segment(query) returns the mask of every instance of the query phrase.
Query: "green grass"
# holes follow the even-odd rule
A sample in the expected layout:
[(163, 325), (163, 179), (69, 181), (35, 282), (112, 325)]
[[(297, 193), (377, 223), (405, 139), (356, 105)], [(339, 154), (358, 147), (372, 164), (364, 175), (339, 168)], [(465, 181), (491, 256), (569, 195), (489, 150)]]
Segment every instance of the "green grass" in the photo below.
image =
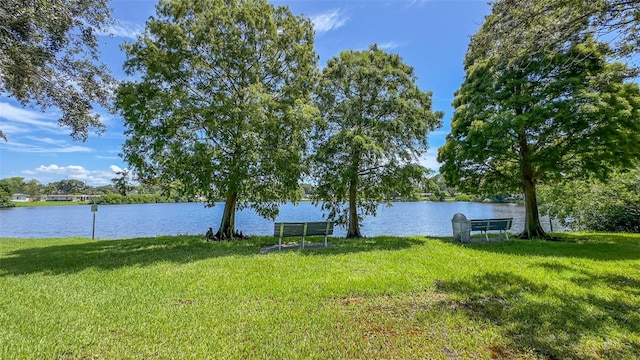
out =
[(610, 234), (564, 234), (565, 242), (519, 241), (457, 245), (447, 239), (380, 237), (357, 240), (331, 239), (336, 248), (258, 254), (261, 246), (275, 243), (274, 238), (262, 237), (246, 241), (206, 243), (193, 236), (93, 241), (85, 239), (0, 239), (0, 359), (204, 359), (329, 359), (416, 359), (632, 359), (640, 357), (640, 235)]
[(16, 207), (44, 207), (63, 206), (86, 205), (91, 203), (84, 201), (83, 202), (77, 201), (76, 202), (72, 201), (30, 201), (28, 202), (11, 202)]

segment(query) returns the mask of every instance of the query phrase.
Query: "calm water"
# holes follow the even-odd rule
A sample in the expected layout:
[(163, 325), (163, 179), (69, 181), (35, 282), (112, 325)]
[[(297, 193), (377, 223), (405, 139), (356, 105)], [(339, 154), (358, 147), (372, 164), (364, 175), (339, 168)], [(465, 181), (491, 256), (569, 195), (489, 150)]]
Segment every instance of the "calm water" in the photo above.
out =
[[(204, 234), (208, 226), (216, 230), (222, 217), (223, 204), (218, 204), (212, 208), (205, 208), (203, 204), (191, 203), (172, 204), (100, 205), (96, 217), (95, 237), (103, 239), (141, 237), (161, 235), (194, 234)], [(451, 236), (451, 219), (455, 213), (463, 213), (469, 218), (499, 218), (514, 217), (512, 232), (520, 232), (524, 224), (524, 206), (514, 204), (493, 204), (458, 202), (399, 202), (388, 208), (384, 207), (380, 208), (376, 217), (368, 217), (363, 221), (361, 229), (364, 236), (387, 235), (416, 235)], [(64, 237), (91, 237), (93, 216), (90, 206), (86, 205), (70, 206), (0, 209), (0, 237), (41, 238)], [(236, 215), (236, 227), (245, 234), (258, 235), (272, 235), (273, 221), (261, 218), (251, 210), (243, 210)], [(288, 204), (282, 206), (277, 221), (320, 221), (325, 219), (321, 210), (310, 203), (301, 203), (296, 206)], [(341, 228), (336, 228), (335, 236), (344, 236), (347, 232)], [(543, 220), (543, 228), (549, 230), (548, 220)]]

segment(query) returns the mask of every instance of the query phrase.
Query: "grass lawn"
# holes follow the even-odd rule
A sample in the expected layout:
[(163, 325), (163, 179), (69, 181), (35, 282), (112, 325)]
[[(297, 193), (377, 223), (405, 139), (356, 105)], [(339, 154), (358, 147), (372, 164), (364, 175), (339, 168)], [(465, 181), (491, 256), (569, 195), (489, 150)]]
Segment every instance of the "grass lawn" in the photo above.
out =
[(416, 359), (640, 359), (640, 234), (564, 234), (565, 242), (513, 241), (498, 243), (455, 244), (446, 239), (419, 237), (378, 237), (359, 240), (331, 239), (336, 248), (290, 251), (259, 255), (259, 247), (277, 242), (274, 238), (261, 237), (243, 241), (206, 243), (192, 236), (93, 241), (85, 239), (0, 239), (0, 359), (236, 359)]

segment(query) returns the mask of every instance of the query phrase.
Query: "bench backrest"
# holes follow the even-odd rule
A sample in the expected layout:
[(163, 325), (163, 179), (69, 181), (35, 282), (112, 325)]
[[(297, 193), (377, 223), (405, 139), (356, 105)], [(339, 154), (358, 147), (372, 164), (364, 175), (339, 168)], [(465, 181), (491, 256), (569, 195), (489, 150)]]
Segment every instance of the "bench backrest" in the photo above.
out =
[(490, 219), (474, 220), (470, 220), (471, 227), (471, 231), (490, 230), (510, 230), (512, 222), (512, 218), (506, 218), (504, 219)]
[[(334, 222), (295, 222), (297, 223), (289, 222), (276, 222), (274, 225), (274, 236), (277, 237), (301, 236), (326, 235), (333, 235)], [(305, 224), (306, 226), (306, 233), (305, 230)]]

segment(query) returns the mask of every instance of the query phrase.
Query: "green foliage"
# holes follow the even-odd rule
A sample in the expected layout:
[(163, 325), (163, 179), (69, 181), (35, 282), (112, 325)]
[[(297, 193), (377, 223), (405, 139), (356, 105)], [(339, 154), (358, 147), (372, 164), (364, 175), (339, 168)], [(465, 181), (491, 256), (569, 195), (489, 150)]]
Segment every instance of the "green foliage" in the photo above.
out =
[(188, 200), (184, 198), (169, 198), (160, 194), (134, 194), (124, 195), (117, 193), (112, 193), (101, 196), (97, 200), (97, 204), (136, 204), (159, 203), (181, 202), (185, 202)]
[(542, 203), (541, 209), (543, 213), (548, 214), (559, 219), (565, 225), (569, 225), (575, 228), (599, 231), (634, 232), (640, 233), (640, 167), (635, 167), (632, 171), (617, 172), (606, 181), (600, 181), (593, 179), (578, 179), (551, 186), (542, 187), (541, 195)]
[(24, 182), (24, 178), (22, 177), (12, 177), (8, 178), (4, 178), (0, 180), (0, 184), (4, 184), (4, 189), (11, 195), (17, 193), (24, 193), (23, 188), (25, 183)]
[(61, 194), (83, 194), (87, 188), (87, 185), (83, 181), (72, 179), (67, 179), (54, 183), (55, 187), (56, 193)]
[(315, 188), (313, 185), (304, 183), (302, 184), (300, 184), (300, 186), (305, 196), (310, 197), (314, 194), (315, 190)]
[(3, 181), (0, 181), (0, 208), (4, 208), (13, 207), (15, 206), (12, 202), (11, 200), (13, 192), (10, 186), (7, 182)]
[(36, 196), (45, 194), (44, 193), (44, 185), (39, 182), (39, 181), (35, 179), (32, 179), (24, 183), (23, 190), (22, 192), (31, 196)]
[(474, 199), (471, 195), (465, 194), (457, 194), (454, 198), (455, 201), (459, 201), (468, 202), (474, 201)]
[(411, 67), (403, 63), (399, 56), (385, 53), (374, 45), (367, 51), (344, 51), (337, 57), (330, 59), (323, 71), (317, 91), (317, 105), (322, 118), (316, 128), (311, 159), (311, 175), (317, 183), (314, 199), (339, 223), (347, 225), (347, 237), (360, 237), (359, 221), (363, 215), (375, 215), (379, 202), (388, 202), (393, 194), (407, 199), (415, 196), (429, 171), (416, 164), (419, 156), (427, 149), (427, 134), (441, 125), (442, 113), (431, 111), (431, 93), (421, 91), (416, 84), (416, 77)]
[[(93, 110), (94, 103), (108, 107), (113, 81), (104, 65), (97, 63), (98, 53), (97, 31), (104, 31), (111, 22), (110, 11), (105, 0), (66, 1), (59, 0), (37, 1), (3, 0), (0, 9), (0, 92), (10, 94), (24, 105), (33, 104), (43, 110), (54, 106), (62, 112), (59, 125), (71, 127), (73, 139), (86, 140), (90, 129), (105, 130), (99, 116)], [(6, 134), (0, 131), (0, 138), (6, 139)]]
[[(492, 3), (492, 13), (486, 19), (481, 29), (472, 39), (475, 49), (486, 49), (502, 58), (513, 60), (512, 65), (516, 66), (519, 59), (537, 56), (541, 50), (563, 44), (576, 33), (584, 31), (586, 26), (588, 31), (599, 35), (599, 40), (608, 42), (613, 48), (615, 56), (626, 57), (638, 67), (637, 60), (634, 56), (640, 49), (638, 45), (638, 37), (640, 29), (640, 9), (638, 0), (601, 0), (595, 1), (573, 0), (498, 0)], [(617, 36), (607, 36), (613, 33)]]
[(44, 186), (34, 179), (32, 179), (27, 182), (26, 183), (23, 177), (12, 177), (0, 179), (0, 207), (12, 207), (16, 205), (10, 201), (13, 194), (26, 194), (32, 196), (40, 195), (44, 193)]
[[(132, 198), (126, 198), (121, 192), (117, 193), (115, 187), (110, 185), (94, 187), (86, 185), (84, 182), (73, 179), (66, 179), (44, 185), (34, 179), (26, 181), (21, 177), (13, 177), (0, 179), (0, 185), (3, 189), (2, 194), (3, 202), (4, 206), (12, 206), (17, 205), (10, 201), (12, 194), (20, 193), (32, 196), (57, 194), (64, 195), (84, 194), (91, 195), (104, 195), (97, 201), (102, 204), (159, 203), (188, 202), (194, 200), (194, 197), (190, 197), (181, 192), (178, 183), (158, 185), (151, 185), (147, 184), (141, 185), (135, 188), (129, 183), (130, 179), (127, 175), (127, 191), (135, 189), (139, 194), (131, 195), (125, 195)], [(38, 201), (33, 203), (20, 203), (16, 206), (53, 206), (71, 204), (66, 202), (42, 202)]]
[(516, 241), (460, 245), (441, 239), (418, 237), (376, 237), (359, 241), (331, 238), (335, 248), (280, 252), (258, 256), (260, 247), (278, 242), (272, 237), (258, 237), (245, 241), (205, 243), (198, 236), (184, 236), (92, 241), (87, 239), (0, 239), (0, 358), (143, 359), (441, 359), (634, 359), (639, 357), (640, 287), (640, 235), (602, 234), (567, 234), (564, 242)]
[(44, 185), (34, 178), (27, 181), (22, 177), (0, 178), (0, 183), (7, 184), (10, 194), (20, 193), (32, 196), (59, 194), (90, 194), (88, 195), (99, 194), (112, 193), (114, 190), (112, 186), (106, 186), (92, 187), (81, 181), (73, 179), (66, 179)]
[(136, 42), (123, 45), (128, 57), (124, 66), (128, 74), (139, 76), (140, 80), (124, 83), (118, 90), (116, 104), (124, 117), (127, 137), (123, 150), (125, 158), (135, 169), (142, 182), (156, 179), (165, 184), (178, 182), (187, 196), (205, 196), (211, 204), (221, 198), (227, 200), (219, 232), (222, 237), (231, 237), (234, 232), (236, 210), (251, 207), (260, 215), (271, 218), (276, 217), (279, 203), (299, 198), (302, 155), (306, 146), (306, 135), (311, 125), (310, 93), (315, 80), (317, 57), (313, 49), (313, 29), (309, 19), (295, 16), (285, 7), (275, 7), (265, 0), (239, 0), (175, 1), (163, 0), (157, 7), (157, 15), (147, 22), (145, 34)]
[(470, 48), (466, 62), (467, 75), (454, 100), (455, 111), (452, 123), (452, 131), (447, 137), (446, 145), (439, 149), (438, 161), (445, 163), (441, 169), (449, 184), (467, 192), (491, 194), (524, 190), (526, 211), (525, 228), (526, 236), (544, 236), (544, 231), (540, 228), (536, 196), (536, 184), (541, 183), (553, 183), (564, 177), (588, 174), (604, 177), (617, 166), (628, 166), (640, 152), (640, 90), (637, 84), (624, 82), (627, 71), (624, 65), (617, 63), (609, 64), (606, 60), (611, 53), (607, 47), (577, 33), (564, 44), (523, 60), (516, 66), (512, 66), (509, 59), (500, 58), (488, 53), (481, 57)]
[(588, 219), (585, 223), (587, 228), (597, 231), (605, 231), (628, 232), (640, 233), (640, 200), (636, 200), (635, 202), (626, 202), (622, 204), (610, 204), (604, 207), (603, 208), (599, 218)]
[(130, 173), (130, 169), (123, 169), (116, 172), (117, 177), (111, 179), (113, 186), (117, 191), (121, 195), (126, 196), (128, 192), (135, 188), (131, 184)]

